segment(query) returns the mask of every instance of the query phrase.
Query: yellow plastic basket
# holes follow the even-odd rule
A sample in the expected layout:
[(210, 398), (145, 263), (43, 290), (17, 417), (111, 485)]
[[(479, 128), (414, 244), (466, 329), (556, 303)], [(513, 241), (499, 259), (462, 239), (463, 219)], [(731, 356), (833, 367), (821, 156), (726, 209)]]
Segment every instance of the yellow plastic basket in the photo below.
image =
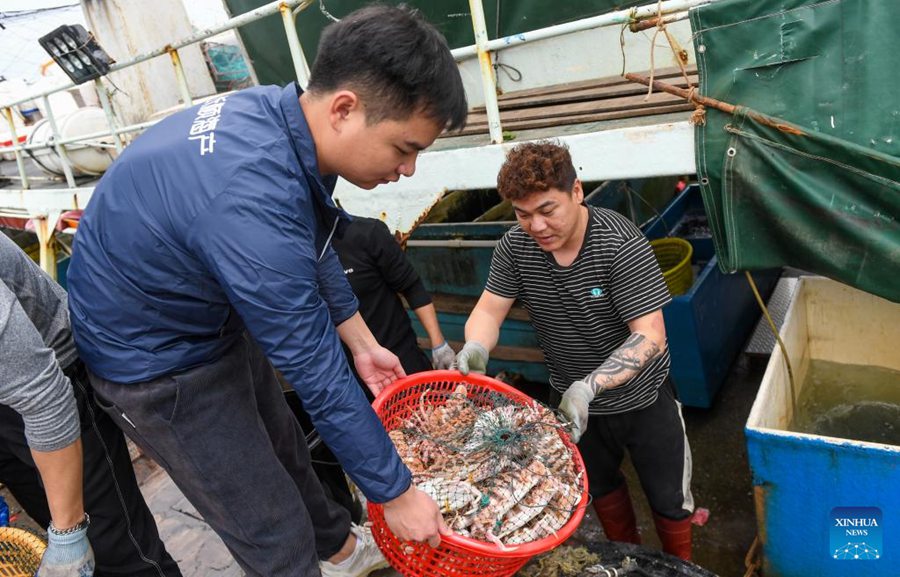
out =
[(0, 577), (32, 577), (38, 569), (42, 557), (47, 546), (42, 539), (31, 532), (21, 529), (9, 527), (0, 527)]
[(693, 270), (691, 266), (693, 247), (689, 242), (681, 238), (669, 237), (670, 238), (657, 239), (650, 242), (653, 251), (656, 257), (670, 292), (674, 296), (684, 294), (689, 291), (693, 283)]

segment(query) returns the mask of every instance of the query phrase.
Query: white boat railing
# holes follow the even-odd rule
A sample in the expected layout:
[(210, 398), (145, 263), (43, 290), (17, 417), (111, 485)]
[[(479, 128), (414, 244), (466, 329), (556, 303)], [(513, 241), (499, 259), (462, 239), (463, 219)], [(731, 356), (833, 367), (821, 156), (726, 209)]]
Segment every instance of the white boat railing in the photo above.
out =
[[(0, 154), (12, 152), (15, 157), (19, 175), (21, 188), (0, 188), (0, 214), (25, 211), (34, 222), (41, 246), (41, 264), (51, 275), (55, 275), (55, 259), (48, 252), (56, 222), (63, 211), (84, 208), (92, 191), (92, 187), (78, 187), (64, 145), (112, 136), (114, 148), (120, 152), (124, 145), (121, 135), (144, 130), (158, 121), (150, 121), (119, 127), (106, 89), (99, 78), (94, 80), (109, 130), (61, 139), (48, 96), (77, 86), (70, 82), (20, 98), (0, 104), (12, 137), (12, 146), (0, 148)], [(485, 96), (491, 144), (501, 143), (503, 138), (498, 106), (496, 80), (491, 62), (491, 53), (527, 43), (600, 27), (633, 24), (664, 15), (667, 22), (686, 17), (685, 10), (717, 0), (668, 0), (641, 7), (618, 11), (489, 41), (485, 23), (482, 0), (469, 0), (476, 45), (451, 50), (455, 60), (460, 61), (476, 56), (480, 59), (482, 89)], [(109, 73), (121, 70), (165, 54), (170, 56), (183, 107), (191, 106), (193, 101), (179, 56), (178, 49), (197, 43), (217, 34), (248, 24), (279, 12), (282, 16), (291, 58), (298, 83), (305, 88), (309, 78), (309, 67), (302, 50), (295, 23), (296, 14), (313, 4), (316, 0), (278, 0), (171, 43), (110, 66)], [(52, 147), (59, 157), (68, 188), (32, 188), (22, 152)], [(43, 101), (52, 137), (45, 143), (19, 144), (13, 117), (13, 106), (38, 99)]]

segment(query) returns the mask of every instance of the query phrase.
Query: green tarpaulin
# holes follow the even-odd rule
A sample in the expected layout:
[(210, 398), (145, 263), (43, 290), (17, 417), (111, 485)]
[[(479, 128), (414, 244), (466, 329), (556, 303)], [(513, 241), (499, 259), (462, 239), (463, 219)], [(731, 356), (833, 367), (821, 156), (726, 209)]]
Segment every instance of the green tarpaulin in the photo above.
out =
[(900, 298), (900, 145), (900, 85), (896, 25), (900, 20), (900, 0), (724, 0), (690, 12), (701, 82), (700, 94), (740, 106), (734, 116), (708, 108), (706, 124), (697, 126), (696, 150), (698, 173), (720, 263), (724, 271), (790, 266), (821, 274), (897, 302)]

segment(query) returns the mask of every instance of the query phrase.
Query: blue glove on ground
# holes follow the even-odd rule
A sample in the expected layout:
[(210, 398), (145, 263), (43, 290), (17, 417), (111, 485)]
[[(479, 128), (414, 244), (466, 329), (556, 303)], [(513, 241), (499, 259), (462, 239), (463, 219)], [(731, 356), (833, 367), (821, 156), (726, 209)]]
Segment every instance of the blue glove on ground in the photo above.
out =
[(474, 341), (467, 341), (460, 352), (456, 357), (457, 368), (463, 375), (467, 375), (470, 371), (482, 374), (486, 373), (486, 368), (488, 361), (488, 351), (480, 344)]
[(456, 354), (447, 342), (445, 340), (442, 344), (432, 349), (432, 363), (434, 368), (440, 370), (445, 370), (450, 368), (453, 364), (456, 358)]
[(57, 532), (51, 527), (48, 531), (48, 546), (42, 558), (36, 577), (93, 577), (95, 565), (94, 555), (87, 537), (87, 523), (83, 527), (69, 533), (61, 534)]

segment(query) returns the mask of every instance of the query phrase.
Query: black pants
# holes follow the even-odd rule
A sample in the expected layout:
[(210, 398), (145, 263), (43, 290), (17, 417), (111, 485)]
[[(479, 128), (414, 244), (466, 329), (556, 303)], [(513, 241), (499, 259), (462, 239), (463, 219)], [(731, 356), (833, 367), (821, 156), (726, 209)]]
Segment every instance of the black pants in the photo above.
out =
[(337, 504), (347, 510), (353, 523), (360, 524), (362, 519), (362, 505), (355, 497), (348, 484), (344, 471), (336, 457), (322, 440), (312, 423), (311, 419), (304, 409), (301, 401), (294, 391), (285, 392), (286, 400), (299, 423), (305, 435), (310, 448), (311, 461), (313, 469), (326, 495)]
[[(96, 576), (153, 576), (180, 577), (181, 573), (160, 539), (154, 519), (139, 490), (124, 437), (118, 427), (97, 407), (83, 364), (79, 360), (65, 371), (72, 383), (80, 415), (84, 458), (84, 490), (85, 508), (91, 517), (88, 537), (96, 556)], [(20, 415), (8, 407), (0, 405), (0, 478), (24, 509), (39, 524), (47, 528), (50, 522), (50, 513), (42, 483), (26, 442), (23, 422)]]
[[(589, 417), (588, 426), (578, 444), (588, 476), (590, 492), (593, 497), (601, 497), (619, 488), (625, 481), (620, 469), (627, 449), (651, 508), (658, 514), (674, 520), (686, 519), (693, 509), (693, 499), (690, 489), (692, 466), (690, 447), (686, 435), (679, 402), (675, 399), (673, 386), (668, 380), (660, 386), (658, 399), (646, 408), (613, 415), (593, 415)], [(553, 406), (558, 406), (561, 396), (554, 390), (551, 396)]]
[(350, 532), (349, 514), (327, 498), (310, 465), (310, 456), (303, 432), (286, 403), (273, 367), (251, 338), (245, 337), (232, 346), (221, 359), (209, 364), (138, 384), (118, 384), (91, 375), (99, 403), (135, 443), (168, 472), (170, 477), (218, 535), (247, 575), (265, 577), (319, 577), (318, 558), (328, 558), (340, 550)]

